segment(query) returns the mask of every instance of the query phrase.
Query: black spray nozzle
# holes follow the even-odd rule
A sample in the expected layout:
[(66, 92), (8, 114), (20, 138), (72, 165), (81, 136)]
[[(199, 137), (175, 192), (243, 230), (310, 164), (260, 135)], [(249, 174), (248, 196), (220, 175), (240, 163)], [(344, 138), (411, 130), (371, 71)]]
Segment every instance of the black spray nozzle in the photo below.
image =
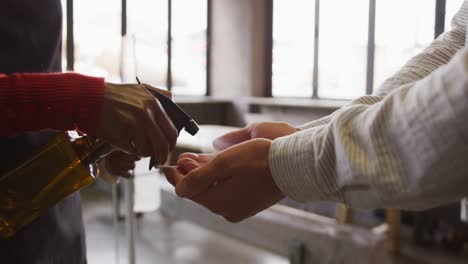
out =
[[(180, 135), (180, 130), (185, 129), (188, 133), (193, 136), (198, 132), (199, 128), (196, 122), (175, 103), (171, 100), (162, 94), (154, 90), (145, 87), (147, 91), (148, 91), (156, 98), (157, 98), (160, 103), (171, 120), (173, 124), (177, 130)], [(149, 166), (149, 171), (154, 165), (154, 158), (155, 157), (151, 156)], [(136, 76), (137, 83), (141, 85), (141, 83)]]
[[(160, 103), (169, 117), (179, 133), (184, 128), (190, 135), (194, 136), (198, 132), (199, 128), (196, 122), (186, 113), (175, 103), (171, 100), (162, 94), (156, 91), (151, 89), (147, 89), (153, 96), (157, 98)], [(141, 84), (137, 76), (136, 80), (137, 80), (138, 84)]]

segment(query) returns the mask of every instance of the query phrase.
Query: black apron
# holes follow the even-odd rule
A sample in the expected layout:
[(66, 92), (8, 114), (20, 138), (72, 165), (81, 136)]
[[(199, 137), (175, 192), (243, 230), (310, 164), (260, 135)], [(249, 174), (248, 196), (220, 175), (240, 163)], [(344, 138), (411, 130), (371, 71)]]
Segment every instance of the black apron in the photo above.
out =
[[(0, 73), (23, 73), (56, 72), (61, 71), (61, 35), (62, 13), (60, 0), (2, 0), (0, 6)], [(36, 220), (8, 240), (0, 240), (0, 263), (11, 264), (53, 264), (57, 263), (76, 264), (86, 263), (85, 240), (79, 193), (75, 193), (44, 213)], [(51, 130), (27, 133), (8, 138), (0, 138), (0, 176), (7, 169), (30, 155), (31, 151), (47, 143), (56, 132)]]

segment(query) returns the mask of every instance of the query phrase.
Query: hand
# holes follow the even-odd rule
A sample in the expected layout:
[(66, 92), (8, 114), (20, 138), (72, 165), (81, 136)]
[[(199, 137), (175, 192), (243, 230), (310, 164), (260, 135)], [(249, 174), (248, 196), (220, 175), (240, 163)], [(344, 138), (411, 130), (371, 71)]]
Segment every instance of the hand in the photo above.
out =
[(117, 183), (119, 178), (122, 177), (129, 178), (131, 175), (129, 171), (135, 169), (135, 162), (141, 158), (133, 154), (129, 154), (122, 151), (116, 150), (101, 159), (99, 163), (99, 167), (100, 171), (99, 176), (109, 183)]
[(160, 104), (145, 88), (157, 90), (170, 98), (170, 93), (154, 88), (148, 85), (126, 84), (121, 85), (108, 83), (106, 85), (100, 118), (100, 122), (96, 134), (97, 137), (102, 138), (114, 146), (124, 151), (138, 155), (143, 157), (154, 156), (155, 163), (162, 164), (166, 162), (169, 152), (175, 148), (176, 141), (178, 133), (176, 129)]
[(167, 167), (163, 169), (168, 180), (174, 185), (179, 196), (190, 199), (207, 208), (214, 213), (222, 216), (230, 222), (238, 222), (267, 208), (281, 200), (284, 196), (273, 180), (269, 167), (269, 152), (272, 141), (264, 139), (253, 139), (234, 146), (216, 154), (207, 155), (183, 154), (179, 157), (177, 167)]
[(228, 133), (218, 138), (213, 141), (213, 145), (216, 150), (223, 150), (227, 148), (242, 142), (252, 139), (257, 138), (261, 138), (273, 140), (277, 138), (289, 135), (299, 131), (298, 129), (286, 123), (282, 122), (262, 122), (258, 123), (253, 123), (249, 125), (242, 129)]

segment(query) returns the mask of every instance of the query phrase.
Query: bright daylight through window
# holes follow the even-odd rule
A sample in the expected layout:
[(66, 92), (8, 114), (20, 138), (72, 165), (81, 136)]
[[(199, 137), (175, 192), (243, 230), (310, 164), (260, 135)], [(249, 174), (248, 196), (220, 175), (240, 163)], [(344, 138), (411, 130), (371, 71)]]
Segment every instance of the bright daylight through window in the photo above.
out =
[[(93, 76), (101, 76), (112, 82), (122, 82), (121, 55), (124, 54), (125, 62), (124, 69), (131, 69), (131, 73), (138, 76), (142, 81), (161, 88), (167, 88), (168, 82), (168, 55), (169, 6), (167, 0), (137, 0), (127, 1), (127, 36), (122, 53), (121, 24), (121, 1), (109, 0), (80, 0), (74, 1), (74, 54), (75, 58), (74, 71)], [(207, 0), (171, 0), (172, 10), (172, 65), (172, 90), (174, 94), (189, 95), (206, 95), (207, 51)], [(64, 48), (66, 43), (66, 0), (62, 0), (64, 19)], [(64, 50), (64, 67), (66, 55)]]
[[(436, 6), (436, 0), (375, 0), (375, 12), (374, 68), (367, 69), (369, 47), (368, 44), (370, 15), (372, 10), (370, 3), (374, 0), (304, 0), (298, 1), (274, 0), (273, 11), (272, 94), (276, 97), (312, 97), (313, 91), (315, 14), (319, 14), (318, 27), (318, 44), (317, 83), (317, 98), (350, 99), (364, 95), (366, 91), (368, 74), (373, 74), (373, 82), (369, 85), (375, 90), (387, 78), (391, 77), (403, 64), (430, 44), (434, 37)], [(449, 30), (452, 18), (464, 0), (446, 0), (445, 30)], [(319, 5), (318, 13), (315, 9), (317, 1)]]

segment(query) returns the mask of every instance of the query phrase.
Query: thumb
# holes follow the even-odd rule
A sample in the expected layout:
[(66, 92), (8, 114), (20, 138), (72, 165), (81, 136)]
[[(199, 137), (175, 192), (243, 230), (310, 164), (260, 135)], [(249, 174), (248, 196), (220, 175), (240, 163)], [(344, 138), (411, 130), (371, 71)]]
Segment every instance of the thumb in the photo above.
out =
[(171, 185), (176, 186), (184, 177), (184, 175), (179, 171), (177, 167), (173, 167), (168, 166), (164, 167), (163, 166), (162, 172), (165, 174), (166, 178)]
[(249, 132), (248, 126), (244, 128), (240, 129), (226, 134), (220, 137), (219, 137), (213, 141), (213, 146), (217, 151), (221, 151), (232, 146), (243, 142), (251, 139), (250, 130)]
[(172, 100), (172, 93), (167, 90), (156, 88), (151, 86), (147, 84), (143, 84), (145, 83), (141, 84), (146, 88), (150, 90), (156, 91), (157, 92), (163, 95)]
[(190, 172), (177, 184), (176, 188), (176, 192), (178, 196), (186, 198), (190, 198), (195, 196), (203, 192), (209, 188), (214, 182), (218, 180), (218, 175), (217, 171), (213, 162), (211, 162), (203, 166), (194, 169)]

